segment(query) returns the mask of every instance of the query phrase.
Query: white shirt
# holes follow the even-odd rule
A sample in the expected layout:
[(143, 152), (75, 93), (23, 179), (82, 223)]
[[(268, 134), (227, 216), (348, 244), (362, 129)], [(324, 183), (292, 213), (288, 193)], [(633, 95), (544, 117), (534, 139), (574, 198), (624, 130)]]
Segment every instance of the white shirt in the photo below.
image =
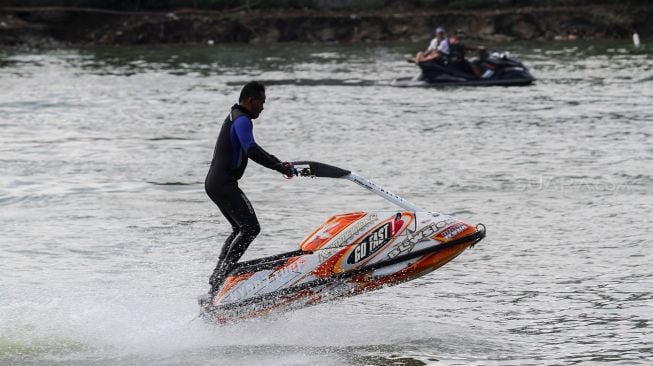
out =
[(449, 54), (449, 44), (447, 39), (446, 38), (439, 41), (437, 37), (432, 39), (427, 50), (428, 51), (436, 50), (440, 52), (445, 54)]

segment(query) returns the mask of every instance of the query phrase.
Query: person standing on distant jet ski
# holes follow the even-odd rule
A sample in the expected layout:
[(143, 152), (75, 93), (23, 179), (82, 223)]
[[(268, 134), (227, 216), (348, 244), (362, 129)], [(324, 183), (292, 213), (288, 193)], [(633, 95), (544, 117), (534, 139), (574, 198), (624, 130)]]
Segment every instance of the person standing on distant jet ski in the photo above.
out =
[(446, 31), (444, 27), (440, 26), (435, 29), (435, 38), (432, 39), (426, 51), (422, 51), (418, 52), (415, 58), (416, 63), (424, 62), (434, 60), (440, 63), (444, 63), (449, 53), (449, 44), (446, 35)]
[(216, 142), (212, 162), (205, 181), (205, 189), (208, 196), (215, 203), (231, 225), (232, 231), (225, 241), (220, 253), (217, 265), (209, 281), (211, 288), (210, 293), (214, 293), (219, 287), (260, 231), (259, 223), (251, 203), (238, 186), (238, 181), (243, 175), (249, 159), (267, 168), (275, 170), (290, 178), (294, 175), (294, 169), (291, 163), (281, 161), (274, 156), (268, 153), (255, 142), (253, 135), (253, 120), (257, 118), (263, 110), (266, 99), (264, 86), (260, 83), (253, 81), (248, 83), (242, 88), (239, 99), (239, 103), (232, 106), (231, 111), (223, 123)]

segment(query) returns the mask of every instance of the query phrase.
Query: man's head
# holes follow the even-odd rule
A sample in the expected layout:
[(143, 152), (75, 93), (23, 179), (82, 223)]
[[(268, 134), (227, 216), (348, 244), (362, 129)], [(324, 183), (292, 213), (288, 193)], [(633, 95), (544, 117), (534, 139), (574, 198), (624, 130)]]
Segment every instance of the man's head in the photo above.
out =
[(263, 105), (266, 101), (265, 88), (260, 82), (253, 81), (246, 84), (241, 91), (239, 99), (239, 104), (247, 109), (252, 115), (252, 119), (256, 119), (264, 109)]
[(436, 37), (443, 39), (446, 35), (446, 29), (442, 26), (438, 26), (435, 30)]

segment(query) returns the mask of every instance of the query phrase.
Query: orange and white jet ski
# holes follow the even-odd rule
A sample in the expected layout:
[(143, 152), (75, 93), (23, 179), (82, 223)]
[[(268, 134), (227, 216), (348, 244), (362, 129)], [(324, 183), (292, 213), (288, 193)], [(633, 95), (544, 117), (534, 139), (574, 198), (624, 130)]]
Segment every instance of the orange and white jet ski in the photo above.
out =
[(481, 224), (473, 226), (445, 214), (426, 211), (353, 172), (318, 162), (304, 161), (293, 163), (297, 176), (347, 179), (379, 195), (400, 207), (398, 211), (351, 212), (332, 216), (300, 243), (298, 250), (273, 256), (238, 263), (217, 292), (200, 299), (201, 313), (203, 317), (219, 323), (223, 323), (301, 308), (339, 298), (356, 295), (386, 286), (394, 285), (420, 277), (442, 266), (485, 237), (485, 227)]

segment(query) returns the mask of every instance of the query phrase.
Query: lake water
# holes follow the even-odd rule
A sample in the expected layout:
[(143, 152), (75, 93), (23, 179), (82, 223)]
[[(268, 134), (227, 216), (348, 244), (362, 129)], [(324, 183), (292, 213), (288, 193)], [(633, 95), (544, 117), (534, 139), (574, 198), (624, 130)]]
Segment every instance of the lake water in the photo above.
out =
[[(634, 49), (627, 43), (571, 43), (499, 45), (524, 61), (539, 80), (531, 87), (426, 89), (391, 87), (391, 79), (414, 75), (417, 70), (403, 58), (425, 45), (406, 44), (118, 47), (51, 50), (0, 50), (0, 364), (41, 365), (210, 365), (549, 365), (611, 363), (629, 365), (650, 364), (653, 354), (653, 229), (653, 47)], [(266, 109), (254, 124), (258, 143), (283, 160), (315, 160), (351, 169), (427, 209), (450, 213), (471, 223), (485, 223), (488, 238), (436, 272), (406, 284), (272, 318), (219, 327), (199, 321), (196, 297), (203, 293), (229, 226), (204, 193), (203, 183), (219, 128), (244, 83), (255, 78), (268, 84)], [(295, 249), (300, 240), (334, 212), (393, 208), (387, 202), (347, 181), (289, 179), (251, 163), (241, 184), (256, 209), (263, 230), (244, 258), (253, 258)]]

